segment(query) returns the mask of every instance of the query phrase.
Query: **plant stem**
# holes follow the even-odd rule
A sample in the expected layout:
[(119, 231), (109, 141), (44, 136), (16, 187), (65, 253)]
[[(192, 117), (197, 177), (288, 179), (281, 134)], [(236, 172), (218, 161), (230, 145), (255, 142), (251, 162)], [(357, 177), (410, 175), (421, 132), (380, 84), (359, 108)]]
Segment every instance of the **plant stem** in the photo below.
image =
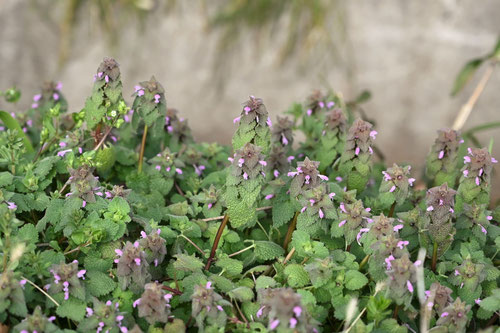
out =
[(205, 254), (203, 250), (199, 247), (191, 240), (189, 238), (182, 234), (180, 234), (179, 237), (181, 237), (188, 241), (191, 245), (192, 245), (204, 256)]
[(438, 245), (437, 242), (434, 242), (433, 249), (432, 259), (431, 268), (434, 273), (436, 272), (437, 256)]
[(283, 245), (283, 247), (285, 250), (286, 251), (291, 240), (293, 232), (295, 229), (299, 212), (296, 212), (289, 226)]
[(162, 289), (169, 291), (177, 295), (182, 295), (182, 292), (180, 290), (174, 289), (170, 287), (163, 285), (162, 284)]
[(394, 211), (396, 206), (396, 202), (394, 202), (391, 207), (388, 215), (389, 219), (391, 217), (393, 217)]
[(359, 270), (360, 270), (366, 265), (368, 261), (371, 256), (370, 254), (369, 254), (365, 256), (361, 262), (359, 266)]
[(399, 309), (399, 305), (396, 305), (393, 313), (393, 318), (397, 320), (398, 316)]
[(228, 257), (232, 257), (242, 253), (246, 251), (255, 247), (255, 244), (253, 244), (243, 249), (233, 253), (229, 255), (228, 256)]
[(224, 229), (227, 224), (229, 220), (229, 216), (226, 214), (223, 219), (215, 237), (213, 246), (212, 247), (211, 252), (206, 264), (205, 269), (205, 270), (209, 270), (211, 264), (215, 255), (218, 245)]
[(47, 293), (41, 288), (37, 285), (28, 279), (22, 276), (20, 277), (25, 280), (30, 284), (41, 292), (47, 297), (57, 306), (61, 305), (56, 301)]
[(144, 153), (145, 148), (146, 140), (147, 135), (148, 127), (147, 125), (144, 125), (144, 130), (141, 145), (139, 158), (138, 167), (138, 172), (140, 173), (142, 172), (142, 168)]
[(455, 130), (460, 130), (464, 125), (470, 115), (472, 110), (483, 91), (491, 76), (495, 67), (496, 63), (495, 61), (492, 61), (484, 73), (477, 85), (472, 94), (467, 101), (461, 108), (453, 124), (452, 128)]
[(283, 263), (284, 266), (291, 258), (295, 252), (295, 247), (293, 247), (289, 253), (287, 255)]

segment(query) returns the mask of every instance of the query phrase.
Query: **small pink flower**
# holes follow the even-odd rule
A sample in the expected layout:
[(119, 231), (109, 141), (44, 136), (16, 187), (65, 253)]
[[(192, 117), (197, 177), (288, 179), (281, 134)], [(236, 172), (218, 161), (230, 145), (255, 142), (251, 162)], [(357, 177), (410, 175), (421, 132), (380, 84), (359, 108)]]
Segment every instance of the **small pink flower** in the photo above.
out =
[(403, 229), (404, 226), (401, 224), (394, 226), (393, 229), (396, 233), (398, 231), (402, 229)]
[(268, 117), (266, 123), (269, 127), (272, 127), (272, 122), (270, 117)]
[(413, 294), (414, 289), (412, 284), (408, 279), (407, 283), (407, 287), (411, 294), (412, 292)]
[(263, 160), (258, 162), (260, 163), (258, 164), (261, 164), (263, 166), (267, 166), (267, 162)]
[(413, 186), (414, 181), (415, 183), (415, 178), (409, 178), (408, 181), (409, 185), (412, 186)]
[(321, 209), (320, 207), (319, 212), (319, 216), (322, 220), (324, 218), (324, 214), (322, 210)]
[(335, 105), (335, 102), (331, 101), (327, 103), (327, 107), (330, 109), (331, 108)]
[(273, 198), (275, 196), (272, 194), (267, 195), (265, 196), (265, 200), (269, 200)]
[(247, 173), (245, 172), (244, 171), (243, 176), (244, 180), (248, 180), (248, 176), (249, 177)]
[(347, 213), (346, 208), (345, 210), (345, 206), (343, 202), (341, 202), (339, 206), (339, 208), (340, 208), (342, 212)]
[(140, 298), (138, 299), (133, 302), (133, 306), (134, 308), (138, 306), (139, 305), (141, 301), (140, 302)]
[(377, 136), (378, 132), (374, 130), (372, 130), (369, 135), (371, 135), (369, 136), (373, 139), (376, 139), (376, 134)]
[(396, 187), (394, 184), (389, 191), (391, 193), (395, 191)]
[(206, 284), (206, 289), (211, 289), (212, 282), (210, 281), (209, 280)]
[(470, 157), (468, 156), (464, 156), (464, 165), (466, 163), (470, 163), (471, 161)]
[(359, 241), (362, 236), (362, 234), (367, 232), (371, 229), (367, 228), (361, 228), (359, 232), (356, 237), (357, 242), (360, 246), (361, 245)]
[(493, 163), (498, 163), (498, 161), (494, 158), (492, 156), (491, 161)]
[(312, 114), (312, 109), (308, 109), (306, 113), (308, 115), (306, 116), (311, 116)]
[(141, 264), (141, 259), (139, 258), (135, 258), (134, 260), (137, 266), (140, 266)]
[(296, 319), (292, 317), (292, 319), (291, 317), (289, 321), (290, 325), (290, 329), (291, 327), (292, 329), (296, 327), (297, 323), (297, 319)]
[(422, 263), (422, 261), (420, 260), (416, 260), (418, 261), (415, 261), (414, 265), (415, 267), (419, 267)]
[(440, 317), (443, 318), (448, 316), (450, 314), (447, 312), (443, 312)]
[(475, 299), (475, 303), (478, 305), (481, 303), (481, 299), (479, 298), (477, 299)]
[(10, 210), (15, 210), (17, 207), (17, 205), (13, 202), (7, 202), (8, 208)]
[(358, 147), (356, 147), (355, 151), (355, 155), (358, 156), (360, 152), (360, 148)]
[(429, 208), (428, 206), (426, 210), (429, 212), (429, 211), (433, 211), (434, 209), (434, 207), (433, 206), (429, 206)]
[(279, 326), (280, 322), (280, 320), (278, 319), (276, 319), (271, 322), (269, 328), (270, 326), (270, 330), (274, 330), (275, 329)]
[(115, 253), (119, 256), (122, 256), (123, 254), (122, 250), (118, 249), (115, 249)]
[(277, 178), (278, 178), (280, 173), (279, 172), (278, 170), (274, 170), (273, 173), (274, 177)]
[(154, 99), (155, 99), (155, 103), (158, 104), (160, 101), (161, 96), (159, 94), (155, 94)]
[(479, 186), (480, 184), (480, 182), (479, 177), (476, 177), (475, 180), (476, 185)]
[(394, 257), (391, 253), (391, 255), (385, 259), (386, 267), (387, 270), (390, 270), (392, 267), (391, 262), (396, 259)]
[(36, 102), (40, 101), (40, 100), (42, 96), (41, 94), (36, 94), (35, 96), (34, 94), (33, 101)]
[(82, 203), (82, 208), (85, 208), (87, 203), (84, 199)]
[(237, 116), (239, 117), (234, 118), (233, 123), (234, 124), (238, 123), (240, 121), (241, 117), (242, 116)]
[(438, 159), (442, 159), (444, 156), (444, 151), (442, 150), (439, 152)]
[(463, 176), (466, 177), (468, 176), (469, 171), (468, 170), (464, 170), (463, 172)]
[(490, 221), (494, 218), (491, 216), (486, 216), (486, 218), (489, 222)]
[(299, 306), (295, 306), (293, 309), (293, 311), (296, 317), (300, 317), (302, 312), (302, 308)]
[(347, 221), (346, 220), (342, 220), (338, 225), (340, 227), (342, 227)]
[(263, 307), (259, 308), (256, 314), (257, 318), (260, 318), (262, 316), (264, 308), (265, 308), (265, 306), (261, 306)]
[(55, 93), (53, 94), (53, 98), (55, 101), (59, 100), (59, 94)]
[(175, 169), (176, 173), (181, 174), (183, 174), (183, 171), (179, 168), (177, 168)]
[(140, 89), (142, 90), (138, 90), (137, 93), (138, 96), (143, 96), (144, 94), (144, 90)]
[(320, 179), (325, 180), (323, 181), (328, 181), (329, 179), (327, 176), (323, 175), (319, 174), (321, 175), (318, 175)]

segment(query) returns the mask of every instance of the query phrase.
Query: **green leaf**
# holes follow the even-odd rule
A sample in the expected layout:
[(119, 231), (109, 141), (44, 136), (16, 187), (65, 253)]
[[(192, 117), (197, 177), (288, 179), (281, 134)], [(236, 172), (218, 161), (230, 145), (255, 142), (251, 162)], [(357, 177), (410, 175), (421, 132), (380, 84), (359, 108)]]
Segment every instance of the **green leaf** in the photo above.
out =
[(360, 289), (368, 283), (368, 280), (365, 275), (364, 276), (361, 272), (354, 270), (350, 270), (346, 272), (345, 279), (345, 286), (347, 289), (354, 290)]
[(256, 279), (256, 283), (255, 288), (256, 290), (260, 289), (273, 288), (277, 285), (277, 282), (272, 278), (267, 276), (261, 275)]
[(493, 291), (493, 295), (485, 298), (479, 303), (480, 307), (488, 311), (495, 312), (499, 310), (500, 310), (500, 289), (497, 289)]
[(195, 255), (191, 256), (184, 254), (177, 254), (173, 256), (177, 259), (174, 263), (174, 268), (178, 270), (195, 272), (201, 270), (204, 266), (201, 260), (194, 256)]
[(93, 296), (99, 297), (108, 294), (116, 288), (116, 283), (106, 274), (102, 272), (98, 271), (90, 271), (86, 274), (88, 281), (88, 288), (90, 292)]
[(0, 111), (0, 119), (8, 129), (12, 130), (16, 130), (17, 132), (18, 137), (22, 139), (25, 148), (28, 153), (32, 153), (35, 151), (34, 150), (27, 136), (22, 130), (21, 126), (19, 124), (8, 112), (1, 110)]
[(225, 273), (229, 276), (235, 276), (241, 274), (241, 273), (243, 269), (243, 263), (240, 261), (235, 259), (229, 258), (227, 256), (218, 259), (215, 265), (223, 269)]
[(252, 300), (254, 296), (253, 292), (250, 288), (245, 286), (241, 286), (234, 289), (229, 292), (228, 293), (229, 296), (234, 299), (241, 301), (241, 302), (250, 301)]
[(77, 321), (81, 321), (84, 317), (86, 310), (86, 305), (84, 301), (78, 300), (74, 298), (70, 298), (62, 303), (57, 309), (56, 312), (60, 317), (65, 317)]
[(454, 96), (463, 89), (466, 84), (470, 80), (485, 59), (479, 58), (478, 59), (474, 59), (470, 61), (465, 65), (457, 76), (455, 80), (451, 95)]
[(284, 254), (284, 249), (276, 243), (268, 241), (256, 241), (255, 244), (255, 254), (258, 259), (265, 260), (272, 260)]
[(13, 179), (13, 175), (9, 172), (0, 172), (0, 187), (5, 187), (3, 186), (9, 185), (11, 184)]
[(290, 264), (286, 266), (284, 270), (284, 274), (287, 276), (287, 280), (289, 285), (294, 288), (298, 288), (306, 286), (309, 282), (309, 277), (303, 266), (299, 264)]
[(37, 243), (39, 239), (38, 232), (33, 224), (26, 224), (21, 228), (19, 229), (18, 236), (22, 241), (33, 244)]

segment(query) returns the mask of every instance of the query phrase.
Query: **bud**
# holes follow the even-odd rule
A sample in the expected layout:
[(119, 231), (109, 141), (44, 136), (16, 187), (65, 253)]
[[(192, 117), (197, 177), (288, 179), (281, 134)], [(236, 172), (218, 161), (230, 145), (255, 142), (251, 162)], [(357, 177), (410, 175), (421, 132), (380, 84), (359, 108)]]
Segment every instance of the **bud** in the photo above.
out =
[(344, 149), (347, 120), (342, 110), (338, 108), (329, 111), (326, 115), (323, 130), (319, 142), (320, 146), (316, 148), (316, 157), (320, 162), (320, 171), (326, 170), (342, 153)]
[(192, 316), (195, 317), (197, 325), (200, 330), (204, 330), (205, 323), (209, 325), (217, 324), (218, 327), (223, 327), (227, 321), (227, 316), (222, 306), (232, 306), (232, 304), (222, 298), (212, 287), (211, 282), (208, 282), (204, 285), (196, 285), (191, 297), (192, 307)]
[(294, 177), (290, 185), (290, 193), (292, 197), (296, 197), (300, 194), (306, 191), (317, 187), (321, 184), (328, 180), (328, 177), (320, 174), (318, 170), (319, 162), (309, 160), (307, 156), (303, 162), (298, 162), (297, 170), (293, 172), (288, 172), (288, 177)]
[(74, 261), (68, 264), (62, 262), (57, 265), (52, 265), (50, 272), (53, 276), (53, 280), (49, 283), (50, 285), (49, 291), (52, 293), (64, 292), (64, 300), (68, 300), (70, 295), (83, 300), (85, 299), (85, 289), (83, 284), (81, 280), (84, 280), (86, 271), (84, 270), (80, 270), (78, 266), (78, 261), (74, 260)]
[(94, 169), (89, 166), (85, 164), (76, 169), (67, 168), (70, 174), (69, 180), (71, 191), (71, 196), (80, 198), (86, 202), (92, 203), (96, 201), (95, 199), (94, 190), (99, 188), (99, 182), (97, 178), (93, 174)]
[(86, 312), (86, 318), (83, 319), (78, 326), (78, 331), (83, 332), (88, 332), (92, 331), (101, 332), (126, 332), (126, 322), (125, 317), (126, 313), (118, 310), (119, 303), (112, 303), (111, 299), (105, 302), (106, 303), (100, 301), (96, 298), (93, 298), (93, 308), (87, 307)]
[(408, 253), (405, 253), (401, 258), (392, 260), (391, 263), (391, 269), (387, 270), (388, 279), (387, 285), (388, 297), (395, 301), (399, 305), (403, 304), (407, 307), (411, 306), (411, 300), (412, 300), (416, 285), (416, 266), (410, 261)]
[(361, 229), (367, 227), (370, 223), (374, 223), (371, 217), (370, 209), (364, 208), (362, 200), (356, 200), (351, 202), (341, 202), (338, 211), (338, 219), (339, 223), (332, 223), (331, 229), (332, 237), (344, 236), (347, 244), (351, 244), (355, 240)]
[(142, 237), (139, 242), (141, 246), (144, 250), (146, 254), (146, 259), (148, 264), (152, 264), (156, 267), (163, 262), (164, 259), (167, 252), (166, 245), (166, 241), (160, 235), (160, 229), (152, 231), (148, 236), (144, 231), (141, 233)]
[(267, 161), (267, 171), (271, 173), (275, 179), (282, 175), (286, 175), (290, 169), (290, 163), (288, 157), (286, 153), (286, 149), (281, 145), (273, 145), (269, 154)]
[(464, 332), (466, 328), (467, 324), (469, 320), (467, 315), (471, 309), (471, 305), (467, 305), (466, 303), (461, 301), (458, 297), (453, 303), (444, 308), (440, 315), (438, 320), (436, 323), (436, 327), (440, 327), (447, 328), (447, 332)]
[(32, 314), (23, 319), (20, 323), (14, 326), (13, 332), (45, 332), (50, 333), (59, 331), (59, 328), (51, 322), (56, 319), (53, 317), (47, 318), (43, 313), (40, 306), (36, 306), (36, 307)]

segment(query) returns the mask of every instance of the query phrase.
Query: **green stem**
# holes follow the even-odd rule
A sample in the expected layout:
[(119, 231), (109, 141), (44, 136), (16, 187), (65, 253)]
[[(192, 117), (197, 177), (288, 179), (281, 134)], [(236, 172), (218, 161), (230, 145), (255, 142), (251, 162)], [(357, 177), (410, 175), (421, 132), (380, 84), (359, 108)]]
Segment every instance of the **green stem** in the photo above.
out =
[(368, 256), (367, 254), (361, 262), (359, 266), (359, 267), (360, 272), (362, 268), (366, 265), (368, 261), (371, 256), (369, 253)]
[(143, 160), (145, 147), (148, 128), (148, 126), (146, 125), (144, 125), (144, 130), (141, 145), (139, 158), (138, 167), (138, 172), (141, 173), (142, 171)]
[(229, 255), (228, 257), (232, 257), (242, 253), (246, 251), (255, 247), (255, 244), (253, 244), (243, 249)]

